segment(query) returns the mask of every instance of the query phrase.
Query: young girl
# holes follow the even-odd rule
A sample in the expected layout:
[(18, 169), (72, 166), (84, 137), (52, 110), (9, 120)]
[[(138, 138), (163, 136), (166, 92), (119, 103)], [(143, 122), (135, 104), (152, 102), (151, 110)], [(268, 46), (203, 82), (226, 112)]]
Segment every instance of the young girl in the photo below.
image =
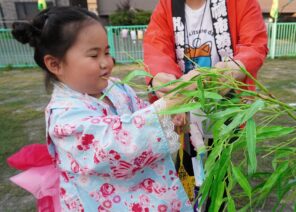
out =
[[(43, 176), (43, 183), (47, 183), (47, 188), (53, 189), (58, 185), (54, 182), (54, 177), (59, 174), (59, 193), (60, 207), (62, 211), (162, 211), (192, 211), (192, 207), (176, 173), (170, 153), (176, 152), (179, 146), (177, 135), (170, 117), (159, 115), (159, 112), (183, 101), (182, 97), (175, 95), (169, 95), (149, 105), (139, 99), (131, 88), (110, 77), (113, 66), (113, 60), (109, 53), (109, 48), (106, 33), (97, 16), (83, 9), (68, 7), (54, 7), (38, 14), (31, 23), (22, 23), (14, 24), (12, 33), (17, 40), (23, 43), (29, 43), (35, 50), (34, 58), (36, 62), (46, 73), (46, 85), (52, 82), (53, 86), (52, 98), (46, 109), (46, 128), (49, 153), (54, 160), (57, 170), (51, 169), (49, 164), (45, 170), (54, 170)], [(195, 74), (191, 72), (183, 78), (191, 78)], [(30, 184), (38, 183), (31, 179)]]

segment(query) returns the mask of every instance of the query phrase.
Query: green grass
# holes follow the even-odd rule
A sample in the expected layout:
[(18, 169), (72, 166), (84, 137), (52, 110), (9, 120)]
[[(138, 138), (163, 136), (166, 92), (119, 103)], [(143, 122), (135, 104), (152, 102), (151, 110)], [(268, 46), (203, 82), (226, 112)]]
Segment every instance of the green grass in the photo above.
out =
[[(0, 164), (1, 168), (0, 177), (0, 211), (35, 211), (35, 207), (34, 198), (27, 192), (10, 183), (9, 178), (17, 173), (17, 171), (9, 168), (6, 163), (6, 158), (18, 150), (23, 146), (32, 143), (44, 143), (45, 139), (45, 134), (44, 109), (49, 100), (50, 96), (46, 92), (43, 83), (43, 75), (41, 71), (34, 69), (28, 69), (24, 70), (18, 70), (0, 71), (0, 141), (1, 145), (0, 152)], [(296, 103), (296, 92), (295, 71), (296, 63), (295, 59), (287, 60), (288, 59), (281, 60), (278, 59), (274, 60), (267, 60), (259, 75), (260, 80), (264, 82), (273, 93), (285, 102)], [(130, 70), (139, 69), (138, 65), (118, 65), (114, 71), (114, 75), (122, 78)], [(269, 161), (260, 161), (260, 168), (265, 169)], [(281, 124), (287, 124), (287, 119), (277, 120)], [(144, 79), (139, 79), (138, 83), (144, 84)]]

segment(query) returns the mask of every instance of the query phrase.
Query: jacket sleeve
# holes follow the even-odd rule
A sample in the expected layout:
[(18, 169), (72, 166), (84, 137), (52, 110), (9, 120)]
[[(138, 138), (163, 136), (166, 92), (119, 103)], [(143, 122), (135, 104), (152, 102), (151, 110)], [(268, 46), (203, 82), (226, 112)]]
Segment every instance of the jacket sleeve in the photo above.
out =
[[(245, 66), (248, 71), (255, 77), (256, 77), (258, 71), (262, 65), (267, 55), (268, 51), (267, 44), (268, 38), (265, 24), (263, 18), (261, 9), (257, 0), (247, 0), (245, 1), (237, 1), (237, 14), (237, 43), (234, 56), (234, 60), (240, 60)], [(252, 84), (250, 79), (247, 79), (247, 83), (251, 83)]]
[(66, 171), (72, 173), (82, 173), (85, 171), (88, 173), (110, 173), (117, 178), (126, 177), (132, 175), (135, 170), (141, 170), (143, 167), (151, 165), (154, 161), (160, 160), (170, 153), (169, 146), (165, 135), (153, 106), (151, 105), (132, 114), (119, 116), (113, 115), (105, 117), (104, 112), (94, 111), (87, 108), (57, 109), (52, 109), (50, 117), (50, 125), (48, 131), (55, 148), (57, 155), (57, 160), (62, 171)]
[[(144, 37), (143, 50), (144, 48), (144, 62), (146, 66), (146, 70), (154, 76), (158, 73), (162, 72), (172, 74), (179, 78), (182, 74), (180, 68), (176, 62), (175, 47), (174, 34), (172, 21), (171, 6), (171, 0), (160, 0), (155, 9), (151, 17), (151, 19)], [(149, 85), (150, 78), (146, 80)]]

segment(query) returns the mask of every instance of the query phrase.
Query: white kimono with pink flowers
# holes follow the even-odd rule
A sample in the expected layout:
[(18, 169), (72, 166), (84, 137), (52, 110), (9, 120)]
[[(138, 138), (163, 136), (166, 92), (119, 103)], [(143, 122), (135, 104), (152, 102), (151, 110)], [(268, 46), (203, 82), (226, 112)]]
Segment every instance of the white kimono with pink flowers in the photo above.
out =
[(192, 207), (178, 177), (170, 154), (178, 149), (178, 140), (169, 117), (160, 116), (156, 113), (164, 106), (161, 100), (152, 105), (148, 105), (137, 97), (132, 89), (128, 86), (115, 83), (113, 78), (104, 92), (114, 106), (111, 106), (98, 99), (85, 94), (79, 93), (62, 84), (55, 85), (51, 101), (46, 110), (47, 131), (49, 152), (53, 156), (60, 171), (60, 199), (62, 211), (112, 211), (116, 212), (133, 211), (137, 212), (192, 211)]

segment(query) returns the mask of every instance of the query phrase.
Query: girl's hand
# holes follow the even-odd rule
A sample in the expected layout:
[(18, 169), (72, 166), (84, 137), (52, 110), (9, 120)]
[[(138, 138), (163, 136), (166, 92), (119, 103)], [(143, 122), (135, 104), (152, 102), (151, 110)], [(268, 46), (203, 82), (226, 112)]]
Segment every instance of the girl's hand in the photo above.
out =
[(182, 127), (186, 125), (187, 123), (186, 117), (186, 113), (181, 113), (183, 114), (177, 114), (172, 117), (172, 121), (176, 127)]
[[(164, 84), (168, 83), (168, 82), (176, 80), (176, 76), (175, 76), (171, 74), (163, 73), (159, 73), (153, 78), (152, 83), (152, 87), (155, 88), (162, 86)], [(160, 98), (162, 97), (171, 90), (175, 88), (176, 86), (176, 84), (169, 86), (160, 89), (155, 92), (158, 98)]]

